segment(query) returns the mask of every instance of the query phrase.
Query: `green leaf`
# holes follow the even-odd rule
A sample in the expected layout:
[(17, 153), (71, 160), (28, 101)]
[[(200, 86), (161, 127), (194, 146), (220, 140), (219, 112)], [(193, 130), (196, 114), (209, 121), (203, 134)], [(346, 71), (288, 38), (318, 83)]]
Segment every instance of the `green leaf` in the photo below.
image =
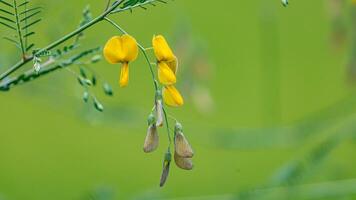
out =
[(87, 103), (89, 99), (89, 95), (88, 91), (86, 91), (83, 93), (83, 97), (82, 97), (84, 102)]
[(28, 4), (30, 2), (28, 1), (24, 1), (24, 2), (18, 5), (17, 8), (19, 8)]
[(27, 14), (33, 11), (35, 11), (43, 8), (39, 6), (40, 7), (36, 7), (29, 9), (28, 9), (18, 14), (21, 15)]
[(26, 16), (19, 21), (22, 22), (23, 22), (39, 14), (40, 13), (41, 13), (40, 9), (39, 11), (35, 12), (30, 15)]
[(82, 67), (80, 67), (80, 73), (83, 78), (87, 78), (86, 72), (84, 68)]
[(33, 23), (28, 24), (23, 27), (22, 26), (22, 30), (24, 30), (36, 24), (42, 20), (43, 19), (38, 19), (32, 22)]
[(26, 47), (26, 51), (28, 51), (32, 49), (35, 45), (33, 42), (31, 45), (30, 43), (30, 45)]
[(104, 83), (103, 85), (103, 89), (106, 95), (111, 96), (113, 96), (113, 92), (112, 88), (108, 83)]
[(25, 38), (35, 34), (35, 32), (30, 32), (26, 34), (23, 36)]
[(14, 14), (6, 10), (0, 8), (0, 12), (13, 16), (14, 16)]
[(97, 79), (95, 75), (93, 75), (92, 78), (92, 82), (93, 86), (96, 86), (97, 82)]
[(94, 98), (94, 105), (95, 109), (101, 112), (105, 111), (104, 110), (104, 108), (103, 105), (97, 100), (99, 99)]
[(16, 28), (12, 26), (0, 21), (0, 25), (1, 24), (11, 29), (16, 31)]
[(4, 39), (14, 44), (15, 44), (16, 47), (21, 48), (19, 43), (15, 40), (11, 38), (7, 37), (3, 37), (3, 39)]
[(13, 5), (3, 0), (0, 0), (0, 4), (1, 3), (12, 8), (15, 7)]

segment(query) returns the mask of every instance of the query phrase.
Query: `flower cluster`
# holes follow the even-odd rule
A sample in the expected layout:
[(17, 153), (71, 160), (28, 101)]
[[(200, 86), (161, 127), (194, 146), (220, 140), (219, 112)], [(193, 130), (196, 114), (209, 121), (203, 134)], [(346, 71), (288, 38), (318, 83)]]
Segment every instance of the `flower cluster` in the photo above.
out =
[[(119, 81), (120, 86), (123, 87), (127, 86), (129, 81), (129, 63), (137, 59), (139, 49), (141, 49), (145, 55), (149, 63), (154, 80), (155, 86), (155, 96), (154, 113), (151, 112), (148, 118), (148, 129), (143, 148), (144, 152), (149, 153), (155, 151), (159, 145), (159, 140), (158, 127), (162, 127), (164, 123), (166, 123), (169, 143), (168, 149), (164, 157), (163, 170), (161, 177), (160, 186), (164, 185), (168, 176), (172, 156), (170, 148), (172, 143), (171, 138), (168, 119), (166, 111), (162, 102), (171, 107), (178, 107), (184, 104), (183, 98), (175, 86), (177, 80), (178, 60), (169, 46), (165, 38), (160, 35), (154, 36), (152, 40), (152, 48), (145, 49), (131, 36), (127, 34), (120, 36), (115, 36), (108, 40), (103, 50), (104, 56), (109, 63), (114, 64), (121, 63), (121, 71)], [(178, 121), (174, 119), (176, 124), (174, 130), (174, 160), (177, 166), (182, 169), (189, 170), (193, 168), (192, 158), (194, 153), (190, 145), (184, 135), (182, 126)], [(156, 61), (158, 81), (157, 81), (153, 72), (152, 71), (151, 63), (147, 57), (146, 50), (153, 49)], [(157, 86), (159, 81), (161, 87)]]

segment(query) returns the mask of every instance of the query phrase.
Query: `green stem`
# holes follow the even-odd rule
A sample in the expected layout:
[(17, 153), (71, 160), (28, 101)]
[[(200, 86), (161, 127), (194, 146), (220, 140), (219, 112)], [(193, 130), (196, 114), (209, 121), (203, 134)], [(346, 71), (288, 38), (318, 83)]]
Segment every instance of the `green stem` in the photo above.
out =
[(19, 14), (18, 16), (17, 1), (15, 0), (13, 0), (15, 16), (16, 20), (17, 30), (20, 43), (21, 50), (22, 54), (22, 58), (25, 59), (25, 48), (24, 46), (22, 34), (20, 25)]
[(169, 143), (169, 150), (172, 142), (172, 141), (170, 133), (169, 125), (169, 121), (168, 121), (166, 109), (164, 107), (163, 105), (163, 111), (165, 119), (166, 124), (167, 132)]
[(131, 10), (135, 8), (144, 6), (148, 4), (154, 4), (152, 3), (157, 1), (163, 3), (167, 3), (161, 0), (148, 0), (144, 2), (139, 4), (136, 4), (132, 6), (128, 6), (124, 8), (120, 8), (115, 10), (111, 12), (112, 14), (128, 10)]
[[(19, 69), (24, 65), (31, 61), (35, 55), (38, 55), (46, 51), (48, 51), (56, 47), (75, 36), (87, 29), (91, 27), (101, 21), (115, 9), (124, 1), (122, 0), (117, 0), (112, 6), (99, 16), (83, 26), (82, 26), (78, 28), (72, 32), (66, 35), (54, 42), (36, 52), (36, 54), (29, 57), (24, 57), (22, 61), (19, 62), (3, 73), (0, 77), (0, 81), (7, 77)], [(24, 54), (24, 49), (22, 50)], [(22, 41), (21, 44), (23, 46)], [(21, 36), (20, 39), (22, 38)]]
[[(156, 92), (159, 89), (155, 76), (153, 69), (153, 67), (146, 52), (146, 48), (145, 48), (140, 44), (137, 41), (137, 44), (144, 56), (149, 66), (150, 71), (151, 73), (154, 85)], [(104, 19), (116, 28), (121, 32), (124, 34), (128, 34), (125, 30), (118, 25), (118, 24), (106, 17)]]

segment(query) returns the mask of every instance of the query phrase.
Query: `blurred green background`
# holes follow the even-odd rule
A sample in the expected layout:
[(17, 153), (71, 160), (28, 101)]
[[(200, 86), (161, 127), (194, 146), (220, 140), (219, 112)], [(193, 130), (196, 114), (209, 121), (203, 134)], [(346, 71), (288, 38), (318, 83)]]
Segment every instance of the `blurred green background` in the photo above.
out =
[[(290, 1), (290, 7), (284, 8), (278, 0), (236, 1), (232, 0), (222, 1), (175, 0), (166, 4), (160, 4), (147, 10), (139, 9), (110, 17), (145, 46), (150, 46), (151, 39), (154, 34), (164, 34), (176, 50), (180, 60), (179, 85), (185, 99), (185, 105), (177, 109), (169, 109), (169, 113), (182, 121), (185, 132), (196, 153), (194, 160), (195, 168), (191, 171), (182, 171), (173, 164), (167, 184), (163, 189), (158, 186), (166, 144), (166, 133), (160, 129), (161, 141), (159, 150), (151, 154), (143, 154), (142, 147), (146, 132), (146, 119), (151, 109), (154, 95), (150, 74), (142, 56), (131, 65), (129, 88), (119, 89), (117, 82), (120, 65), (111, 65), (103, 61), (91, 67), (112, 85), (115, 93), (113, 98), (103, 95), (99, 87), (96, 91), (106, 109), (101, 114), (82, 101), (82, 89), (71, 74), (63, 70), (0, 94), (0, 200), (75, 200), (94, 199), (311, 199), (356, 199), (356, 163), (355, 159), (356, 143), (356, 98), (353, 84), (354, 30), (353, 8), (350, 2), (339, 0)], [(44, 6), (43, 22), (36, 26), (36, 37), (37, 47), (42, 47), (69, 32), (78, 26), (83, 8), (90, 3), (93, 16), (98, 15), (105, 8), (105, 1), (91, 0), (62, 1), (44, 0), (34, 0), (33, 3)], [(87, 31), (83, 47), (94, 47), (103, 45), (109, 37), (120, 34), (111, 26), (104, 22)], [(3, 71), (18, 60), (18, 53), (9, 43), (0, 40), (0, 70)], [(0, 35), (8, 35), (7, 31), (1, 26)]]

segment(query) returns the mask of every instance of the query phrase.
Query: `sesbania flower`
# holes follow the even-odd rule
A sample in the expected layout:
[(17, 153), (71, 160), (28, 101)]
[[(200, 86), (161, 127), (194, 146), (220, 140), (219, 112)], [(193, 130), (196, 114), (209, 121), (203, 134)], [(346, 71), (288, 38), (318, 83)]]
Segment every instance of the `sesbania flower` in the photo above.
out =
[(129, 62), (133, 61), (137, 58), (138, 54), (138, 48), (136, 40), (131, 36), (126, 34), (125, 35), (119, 36), (115, 36), (110, 39), (109, 39), (104, 48), (104, 56), (109, 63), (114, 64), (120, 63), (122, 64), (119, 83), (121, 87), (124, 87), (128, 85), (129, 79)]
[(154, 36), (152, 42), (155, 55), (157, 60), (158, 72), (158, 77), (160, 82), (165, 86), (163, 90), (163, 97), (164, 101), (167, 105), (176, 107), (184, 104), (184, 101), (181, 95), (174, 85), (176, 82), (176, 75), (178, 67), (178, 59), (173, 53), (167, 42), (163, 36), (159, 35), (158, 36)]
[(165, 103), (170, 106), (176, 107), (180, 106), (184, 104), (184, 102), (183, 98), (177, 89), (172, 85), (168, 85), (170, 86), (165, 86), (163, 89), (163, 98)]

